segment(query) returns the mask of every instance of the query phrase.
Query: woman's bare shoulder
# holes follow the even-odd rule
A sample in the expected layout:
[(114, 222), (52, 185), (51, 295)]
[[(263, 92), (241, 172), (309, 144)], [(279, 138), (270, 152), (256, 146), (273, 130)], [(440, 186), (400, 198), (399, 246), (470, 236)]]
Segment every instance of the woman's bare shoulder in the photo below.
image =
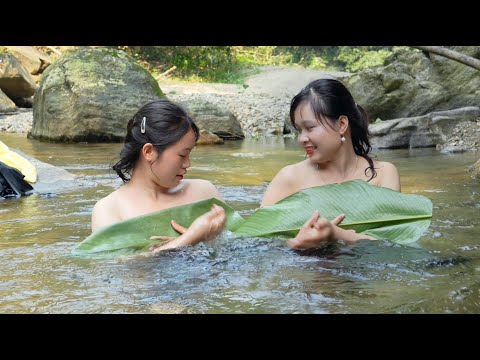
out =
[(389, 173), (387, 172), (397, 171), (397, 169), (395, 165), (389, 162), (383, 161), (379, 161), (375, 160), (374, 162), (374, 166), (377, 171), (385, 172)]
[(222, 199), (221, 195), (220, 195), (218, 190), (215, 185), (211, 182), (207, 180), (201, 179), (187, 179), (189, 180), (184, 180), (189, 188), (189, 190), (197, 195), (199, 199), (214, 197)]
[(187, 179), (185, 180), (184, 180), (188, 185), (197, 189), (206, 189), (213, 188), (215, 187), (212, 182), (208, 181), (210, 180), (198, 179)]
[(116, 190), (105, 197), (99, 200), (94, 206), (94, 210), (115, 209), (118, 202), (119, 195), (120, 189)]
[(377, 171), (378, 181), (378, 185), (385, 187), (390, 188), (397, 191), (400, 191), (400, 177), (399, 172), (396, 166), (390, 162), (382, 161), (374, 161), (375, 170)]
[(299, 163), (291, 164), (286, 166), (279, 170), (279, 171), (276, 176), (278, 178), (286, 180), (291, 181), (298, 179), (298, 175), (299, 171), (302, 171), (305, 167), (304, 161)]
[(303, 178), (300, 174), (302, 174), (302, 168), (305, 166), (301, 163), (294, 164), (288, 165), (279, 170), (278, 172), (269, 184), (264, 194), (261, 206), (267, 206), (272, 205), (276, 203), (282, 199), (294, 193), (299, 190), (300, 186), (299, 180)]
[(92, 230), (93, 232), (102, 227), (111, 224), (115, 223), (121, 220), (120, 211), (122, 207), (119, 192), (120, 189), (117, 190), (105, 197), (101, 199), (97, 202), (93, 208), (92, 213)]

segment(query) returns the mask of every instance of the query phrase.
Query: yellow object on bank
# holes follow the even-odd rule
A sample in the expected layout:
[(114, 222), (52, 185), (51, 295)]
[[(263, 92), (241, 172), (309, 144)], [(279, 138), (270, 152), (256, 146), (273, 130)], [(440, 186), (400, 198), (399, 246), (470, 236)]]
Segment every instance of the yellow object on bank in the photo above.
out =
[(10, 150), (7, 145), (0, 141), (0, 161), (7, 165), (17, 169), (25, 176), (25, 180), (30, 183), (35, 183), (37, 180), (37, 172), (35, 166), (30, 162), (26, 159), (18, 154)]

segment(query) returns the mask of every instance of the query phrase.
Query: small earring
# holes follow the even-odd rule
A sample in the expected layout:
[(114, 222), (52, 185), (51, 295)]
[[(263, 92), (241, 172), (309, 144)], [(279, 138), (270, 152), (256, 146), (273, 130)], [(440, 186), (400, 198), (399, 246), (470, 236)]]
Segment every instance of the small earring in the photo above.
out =
[(145, 127), (146, 125), (146, 117), (143, 117), (141, 124), (141, 132), (143, 135), (146, 131)]
[(342, 135), (341, 140), (343, 142), (345, 142), (346, 139), (345, 139), (344, 135)]

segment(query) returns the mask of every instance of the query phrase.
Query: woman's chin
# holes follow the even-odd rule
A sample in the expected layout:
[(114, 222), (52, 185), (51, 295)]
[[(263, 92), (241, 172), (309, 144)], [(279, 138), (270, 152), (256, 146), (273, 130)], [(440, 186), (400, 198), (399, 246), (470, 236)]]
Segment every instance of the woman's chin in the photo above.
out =
[(181, 185), (183, 181), (184, 177), (182, 176), (176, 176), (172, 187), (175, 187)]

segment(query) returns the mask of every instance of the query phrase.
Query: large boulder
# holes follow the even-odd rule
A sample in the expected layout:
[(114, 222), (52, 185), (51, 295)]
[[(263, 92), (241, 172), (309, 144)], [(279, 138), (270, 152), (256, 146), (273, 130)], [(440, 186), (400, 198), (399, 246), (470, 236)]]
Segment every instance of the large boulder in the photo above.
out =
[(5, 95), (1, 89), (0, 90), (0, 114), (16, 112), (17, 108), (15, 104), (10, 98)]
[(204, 129), (203, 129), (201, 130), (200, 131), (199, 138), (196, 143), (198, 145), (204, 145), (219, 144), (223, 144), (224, 142), (220, 137)]
[(5, 46), (8, 52), (12, 53), (17, 59), (26, 69), (30, 74), (35, 75), (42, 73), (46, 67), (52, 63), (52, 59), (47, 55), (31, 46)]
[[(479, 106), (480, 96), (480, 71), (452, 60), (433, 54), (426, 55), (422, 52), (405, 51), (397, 54), (390, 59), (390, 63), (386, 66), (369, 69), (341, 79), (349, 89), (357, 102), (367, 109), (371, 122), (378, 118), (383, 120), (410, 117), (423, 115), (433, 111), (447, 110), (470, 106)], [(455, 50), (476, 58), (480, 58), (480, 47), (469, 46), (471, 47), (451, 47)]]
[(480, 180), (480, 158), (479, 160), (468, 168), (469, 173), (471, 174), (472, 178), (479, 180)]
[(370, 125), (369, 130), (372, 135), (371, 142), (373, 147), (380, 148), (404, 148), (427, 147), (433, 147), (445, 143), (448, 138), (457, 124), (467, 121), (476, 123), (476, 119), (480, 116), (480, 107), (466, 107), (447, 111), (433, 112), (422, 116), (381, 121)]
[(231, 112), (225, 109), (223, 109), (209, 101), (198, 98), (187, 102), (181, 102), (182, 105), (194, 120), (196, 124), (200, 129), (204, 129), (219, 136), (219, 137), (227, 139), (240, 139), (244, 138), (243, 132), (239, 122)]
[(36, 86), (35, 82), (28, 71), (23, 67), (13, 54), (5, 53), (0, 53), (0, 88), (8, 97), (14, 101), (19, 98), (27, 98), (35, 94)]
[(132, 57), (121, 51), (103, 48), (85, 48), (61, 58), (46, 69), (34, 97), (33, 116), (33, 125), (29, 136), (35, 138), (56, 141), (74, 142), (83, 141), (95, 142), (122, 141), (126, 134), (126, 127), (128, 122), (141, 106), (148, 102), (165, 97), (157, 82), (149, 72), (137, 63)]

